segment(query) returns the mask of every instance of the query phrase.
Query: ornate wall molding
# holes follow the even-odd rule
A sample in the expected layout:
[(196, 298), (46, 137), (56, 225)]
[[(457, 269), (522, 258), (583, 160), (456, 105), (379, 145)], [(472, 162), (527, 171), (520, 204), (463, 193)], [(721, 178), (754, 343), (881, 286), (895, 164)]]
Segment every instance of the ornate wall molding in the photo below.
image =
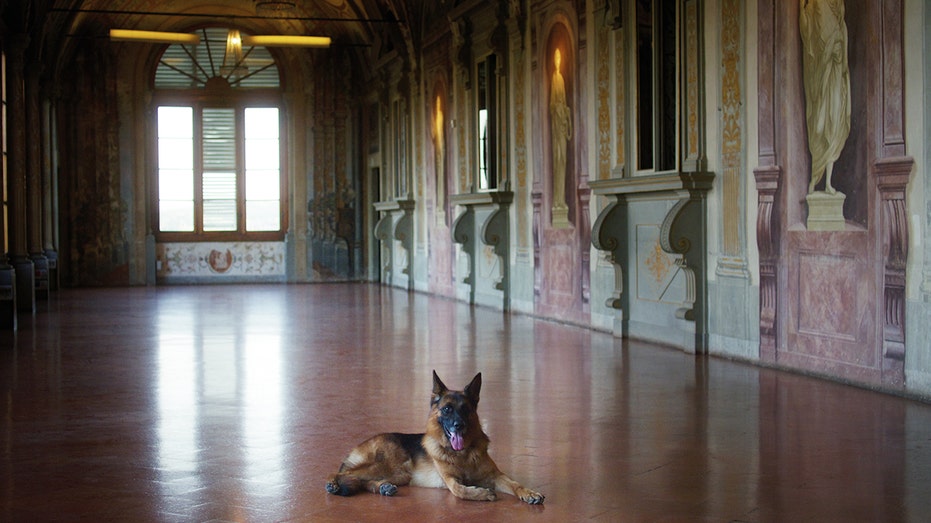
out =
[(740, 225), (743, 221), (741, 212), (742, 190), (743, 131), (742, 122), (743, 91), (741, 83), (740, 67), (741, 55), (741, 23), (743, 2), (739, 0), (723, 0), (721, 7), (721, 46), (722, 50), (721, 67), (721, 112), (722, 124), (721, 151), (723, 163), (722, 168), (723, 239), (722, 252), (730, 258), (740, 258), (743, 253), (741, 242)]

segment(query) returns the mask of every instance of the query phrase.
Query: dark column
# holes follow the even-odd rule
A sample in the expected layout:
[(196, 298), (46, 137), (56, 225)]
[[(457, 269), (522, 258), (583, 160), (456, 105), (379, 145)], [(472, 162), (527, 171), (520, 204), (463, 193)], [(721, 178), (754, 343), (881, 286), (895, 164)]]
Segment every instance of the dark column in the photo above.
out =
[[(6, 252), (1, 247), (6, 245), (6, 234), (7, 228), (5, 222), (5, 214), (0, 208), (0, 329), (5, 330), (16, 329), (17, 318), (16, 311), (15, 272), (13, 266), (9, 264)], [(8, 128), (4, 126), (1, 133), (6, 133)], [(0, 133), (0, 141), (4, 138)], [(4, 153), (6, 153), (6, 148), (4, 148)]]
[(50, 96), (46, 96), (42, 104), (42, 142), (43, 146), (42, 165), (42, 201), (43, 229), (42, 233), (44, 253), (48, 261), (48, 291), (55, 291), (59, 289), (57, 241), (58, 219), (57, 207), (58, 203), (57, 192), (58, 153), (57, 146), (56, 106), (51, 99), (58, 100), (58, 90), (54, 89)]
[(9, 239), (10, 261), (14, 268), (16, 281), (16, 307), (21, 312), (35, 313), (35, 286), (34, 265), (27, 253), (27, 205), (26, 130), (24, 75), (24, 53), (28, 40), (27, 35), (13, 35), (7, 41), (7, 117), (8, 143)]
[(29, 256), (34, 265), (35, 299), (48, 298), (48, 260), (44, 253), (42, 240), (43, 210), (42, 164), (41, 117), (39, 79), (41, 68), (35, 59), (25, 70), (26, 122), (26, 132), (28, 136), (26, 143), (27, 222), (27, 246)]

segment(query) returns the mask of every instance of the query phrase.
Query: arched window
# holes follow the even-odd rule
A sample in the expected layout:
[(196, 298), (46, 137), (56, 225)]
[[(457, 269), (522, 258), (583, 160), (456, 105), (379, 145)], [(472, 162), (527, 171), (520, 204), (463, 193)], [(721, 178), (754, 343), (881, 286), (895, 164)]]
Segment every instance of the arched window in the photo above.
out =
[(278, 69), (273, 57), (265, 47), (248, 46), (248, 35), (222, 28), (206, 28), (198, 31), (202, 38), (197, 45), (174, 44), (167, 47), (160, 58), (154, 77), (157, 149), (155, 222), (158, 239), (172, 241), (231, 240), (245, 239), (260, 240), (280, 239), (286, 229), (285, 188), (282, 164), (283, 140)]

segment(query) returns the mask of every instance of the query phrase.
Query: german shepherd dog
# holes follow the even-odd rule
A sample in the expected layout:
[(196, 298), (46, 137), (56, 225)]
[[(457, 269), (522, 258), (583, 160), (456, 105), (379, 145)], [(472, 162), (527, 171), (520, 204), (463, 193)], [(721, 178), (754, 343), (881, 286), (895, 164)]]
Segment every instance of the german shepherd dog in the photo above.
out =
[(483, 430), (476, 411), (482, 382), (480, 373), (461, 391), (448, 390), (434, 370), (430, 413), (425, 434), (381, 433), (356, 446), (343, 461), (338, 472), (327, 481), (326, 489), (329, 493), (346, 496), (365, 490), (387, 496), (396, 495), (399, 486), (408, 485), (441, 488), (446, 487), (456, 496), (465, 500), (494, 501), (498, 490), (514, 495), (528, 504), (542, 504), (545, 496), (523, 486), (500, 471), (487, 452), (489, 439)]

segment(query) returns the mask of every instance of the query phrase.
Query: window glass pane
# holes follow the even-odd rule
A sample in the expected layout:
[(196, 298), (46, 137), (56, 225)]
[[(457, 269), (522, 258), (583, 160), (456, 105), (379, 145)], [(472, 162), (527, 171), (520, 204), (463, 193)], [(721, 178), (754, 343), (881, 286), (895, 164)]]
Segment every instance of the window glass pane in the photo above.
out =
[(194, 229), (194, 214), (193, 201), (179, 201), (163, 200), (159, 202), (159, 227), (160, 231), (178, 232), (192, 232)]
[(236, 200), (204, 200), (203, 207), (204, 231), (230, 231), (236, 229)]
[(236, 142), (236, 114), (233, 108), (204, 108), (202, 113), (203, 155), (202, 193), (203, 199), (203, 231), (233, 231), (237, 229), (237, 217)]
[(279, 172), (276, 170), (272, 171), (264, 170), (248, 170), (246, 176), (246, 200), (278, 200), (280, 192), (279, 181)]
[(280, 170), (279, 113), (278, 108), (247, 108), (244, 115), (245, 135), (245, 161), (246, 231), (276, 231), (280, 229)]
[(236, 198), (236, 172), (203, 172), (204, 221), (204, 231), (235, 230), (237, 223)]
[(159, 200), (188, 200), (193, 201), (193, 170), (159, 169)]
[(203, 172), (203, 196), (205, 200), (224, 199), (236, 200), (236, 177), (235, 172)]
[(160, 106), (158, 109), (158, 136), (161, 138), (193, 138), (193, 107), (182, 107)]
[(175, 107), (163, 106), (158, 108), (158, 179), (159, 201), (159, 227), (161, 231), (182, 231), (189, 232), (194, 230), (193, 115), (193, 107)]
[(247, 138), (246, 143), (246, 170), (256, 169), (277, 170), (279, 167), (279, 144), (277, 138), (269, 139), (259, 139)]
[(653, 127), (654, 91), (654, 70), (653, 27), (654, 23), (653, 12), (653, 0), (636, 0), (636, 47), (637, 131), (637, 153), (638, 169), (643, 170), (652, 169), (654, 165), (653, 161), (654, 131)]
[(487, 129), (487, 117), (488, 111), (482, 108), (479, 112), (479, 175), (480, 179), (479, 183), (479, 187), (484, 189), (489, 187), (488, 170)]
[(248, 231), (276, 231), (280, 229), (280, 210), (278, 201), (255, 201), (251, 200), (246, 203), (246, 227)]
[(236, 142), (235, 113), (234, 109), (225, 109), (205, 108), (202, 115), (203, 127), (203, 161), (205, 170), (215, 170), (224, 169), (235, 170), (236, 164)]
[(278, 108), (247, 108), (245, 111), (245, 131), (247, 139), (254, 138), (279, 138), (279, 129)]
[(158, 141), (158, 163), (160, 169), (193, 169), (193, 145), (192, 138), (162, 138), (160, 137)]

